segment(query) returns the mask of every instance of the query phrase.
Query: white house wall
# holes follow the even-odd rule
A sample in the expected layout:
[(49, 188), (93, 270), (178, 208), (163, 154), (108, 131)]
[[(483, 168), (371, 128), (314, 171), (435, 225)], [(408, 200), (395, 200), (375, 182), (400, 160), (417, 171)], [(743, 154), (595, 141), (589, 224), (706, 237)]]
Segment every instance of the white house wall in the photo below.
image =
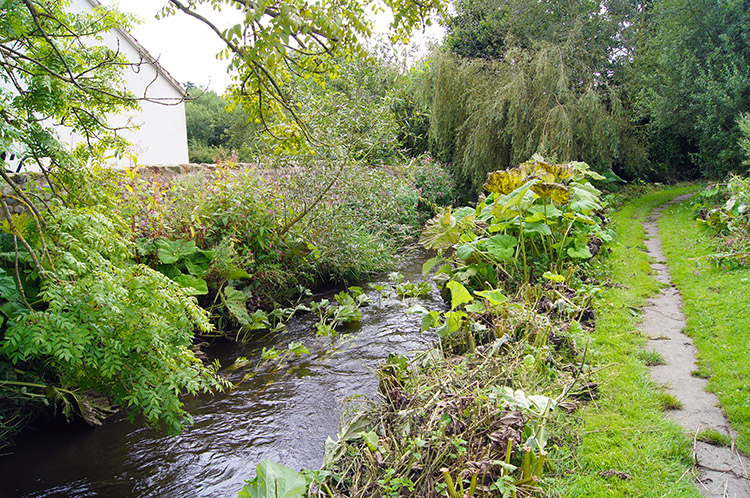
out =
[[(151, 99), (140, 102), (140, 110), (126, 111), (109, 117), (108, 124), (113, 127), (127, 126), (131, 128), (117, 132), (132, 144), (126, 156), (121, 159), (111, 158), (106, 161), (111, 164), (121, 166), (131, 166), (136, 163), (147, 165), (172, 165), (188, 163), (188, 150), (184, 101), (182, 101), (185, 90), (158, 66), (149, 62), (150, 56), (139, 52), (143, 48), (133, 44), (129, 36), (117, 31), (113, 31), (106, 34), (100, 43), (120, 52), (132, 63), (143, 62), (139, 66), (132, 68), (125, 68), (123, 76), (127, 89), (139, 98)], [(72, 0), (71, 12), (89, 12), (93, 11), (92, 0)], [(72, 146), (80, 142), (81, 137), (74, 135), (70, 129), (58, 128), (62, 141)]]

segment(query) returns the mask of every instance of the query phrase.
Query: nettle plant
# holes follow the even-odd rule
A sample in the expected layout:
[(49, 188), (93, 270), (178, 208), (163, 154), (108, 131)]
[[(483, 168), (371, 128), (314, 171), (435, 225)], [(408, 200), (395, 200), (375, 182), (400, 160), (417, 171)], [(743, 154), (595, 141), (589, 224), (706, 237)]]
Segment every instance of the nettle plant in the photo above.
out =
[(532, 282), (548, 271), (558, 275), (567, 267), (574, 266), (597, 255), (604, 244), (612, 240), (613, 234), (607, 229), (599, 190), (590, 183), (589, 179), (603, 180), (602, 176), (592, 170), (584, 163), (550, 164), (538, 155), (515, 168), (491, 172), (484, 187), (490, 193), (474, 207), (446, 208), (428, 223), (419, 242), (427, 248), (438, 251), (438, 256), (430, 261), (427, 269), (442, 263), (437, 273), (437, 281), (442, 284), (452, 280), (476, 289), (501, 288), (522, 282)]

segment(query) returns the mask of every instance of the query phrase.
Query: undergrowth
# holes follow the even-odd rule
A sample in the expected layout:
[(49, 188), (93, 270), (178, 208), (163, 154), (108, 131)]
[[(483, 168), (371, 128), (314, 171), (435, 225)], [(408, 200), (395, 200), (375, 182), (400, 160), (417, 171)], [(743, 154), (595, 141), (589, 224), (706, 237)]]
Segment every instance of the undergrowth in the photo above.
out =
[[(410, 311), (422, 314), (422, 329), (434, 328), (439, 338), (436, 348), (414, 357), (392, 356), (378, 369), (379, 389), (383, 402), (355, 414), (340, 430), (338, 441), (328, 440), (323, 469), (305, 472), (306, 481), (288, 469), (264, 461), (258, 468), (258, 476), (247, 484), (239, 496), (250, 496), (266, 482), (283, 477), (299, 486), (296, 496), (353, 497), (576, 496), (612, 496), (683, 497), (700, 496), (688, 475), (692, 464), (689, 441), (677, 426), (664, 417), (665, 397), (649, 378), (644, 336), (636, 329), (639, 314), (634, 311), (659, 289), (642, 246), (644, 235), (641, 223), (652, 209), (687, 189), (660, 191), (624, 204), (614, 220), (618, 235), (611, 255), (599, 235), (606, 222), (600, 215), (598, 191), (589, 189), (591, 203), (576, 205), (596, 226), (583, 227), (565, 251), (569, 230), (538, 230), (543, 236), (532, 240), (527, 226), (540, 218), (501, 218), (515, 198), (518, 212), (542, 198), (540, 213), (547, 214), (546, 199), (560, 209), (569, 210), (562, 182), (529, 194), (536, 172), (529, 183), (517, 182), (510, 173), (494, 177), (498, 189), (508, 189), (480, 202), (478, 208), (444, 212), (429, 225), (423, 241), (441, 246), (437, 258), (426, 263), (425, 271), (438, 267), (436, 279), (450, 303), (450, 311), (440, 312), (415, 306)], [(606, 266), (589, 262), (595, 238), (597, 252), (608, 256)], [(517, 284), (525, 275), (535, 275), (533, 282)], [(546, 223), (558, 223), (554, 218), (541, 216)], [(596, 309), (596, 328), (593, 323), (592, 302)], [(490, 284), (490, 268), (497, 272)], [(535, 168), (549, 169), (537, 161)], [(487, 233), (501, 233), (485, 240)]]
[(450, 202), (455, 194), (452, 180), (442, 166), (426, 157), (394, 165), (352, 164), (342, 168), (316, 163), (293, 167), (233, 169), (231, 163), (212, 170), (172, 178), (141, 174), (137, 170), (125, 172), (118, 183), (124, 193), (121, 204), (138, 248), (137, 260), (165, 274), (197, 297), (201, 305), (212, 312), (218, 332), (241, 329), (243, 333), (275, 326), (264, 311), (295, 303), (305, 289), (330, 282), (358, 282), (373, 274), (392, 268), (397, 251), (416, 236), (425, 218), (432, 216), (440, 203)]

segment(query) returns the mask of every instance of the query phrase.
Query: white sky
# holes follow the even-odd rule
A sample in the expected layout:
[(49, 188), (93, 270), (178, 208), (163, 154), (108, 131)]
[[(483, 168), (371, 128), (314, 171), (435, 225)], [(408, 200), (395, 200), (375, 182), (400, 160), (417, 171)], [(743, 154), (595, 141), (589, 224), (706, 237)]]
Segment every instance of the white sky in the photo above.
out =
[[(227, 60), (217, 60), (216, 54), (224, 47), (218, 37), (203, 23), (180, 12), (172, 16), (157, 20), (155, 16), (167, 2), (163, 0), (101, 0), (106, 5), (118, 5), (120, 10), (134, 14), (144, 21), (132, 30), (131, 34), (148, 50), (151, 55), (158, 59), (163, 67), (182, 84), (189, 82), (208, 88), (220, 93), (230, 84), (230, 78), (226, 71)], [(433, 25), (426, 33), (415, 33), (413, 43), (415, 50), (424, 53), (428, 42), (442, 38), (442, 28)], [(218, 23), (217, 19), (225, 20), (225, 25), (218, 26), (221, 30), (240, 21), (232, 22), (230, 12), (217, 17), (217, 13), (207, 10), (206, 16)], [(388, 22), (388, 18), (375, 20), (376, 28), (384, 30)]]

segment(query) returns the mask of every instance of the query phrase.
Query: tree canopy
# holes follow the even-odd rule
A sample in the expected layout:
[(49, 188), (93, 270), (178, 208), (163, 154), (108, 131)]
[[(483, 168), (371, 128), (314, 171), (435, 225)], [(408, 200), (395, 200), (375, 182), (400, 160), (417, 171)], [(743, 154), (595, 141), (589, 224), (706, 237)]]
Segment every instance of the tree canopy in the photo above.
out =
[(437, 157), (453, 163), (457, 175), (477, 189), (486, 173), (497, 167), (511, 167), (536, 151), (561, 159), (584, 159), (602, 172), (610, 169), (626, 178), (673, 178), (718, 177), (741, 168), (739, 116), (750, 109), (748, 38), (750, 17), (747, 1), (714, 2), (607, 0), (572, 2), (505, 0), (459, 0), (447, 24), (447, 35), (442, 51), (430, 59), (422, 90), (422, 101), (430, 115), (430, 148)]
[[(423, 2), (408, 0), (388, 0), (381, 2), (365, 0), (324, 1), (311, 4), (302, 0), (170, 0), (161, 15), (171, 15), (181, 12), (202, 22), (222, 40), (225, 46), (221, 56), (229, 60), (234, 82), (228, 91), (234, 102), (242, 106), (258, 120), (263, 127), (275, 134), (288, 136), (303, 135), (305, 140), (315, 139), (301, 117), (297, 103), (290, 93), (290, 86), (293, 80), (299, 77), (321, 82), (338, 73), (340, 57), (351, 56), (367, 57), (366, 41), (372, 34), (372, 23), (368, 14), (382, 12), (385, 7), (394, 15), (391, 30), (393, 39), (406, 40), (417, 26), (431, 23), (431, 16), (445, 11), (444, 0), (430, 0)], [(216, 10), (236, 10), (242, 22), (224, 28), (199, 12), (199, 7), (209, 5)]]
[(650, 153), (656, 170), (720, 177), (731, 171), (740, 171), (741, 156), (739, 144), (740, 132), (737, 121), (741, 113), (750, 111), (750, 3), (746, 0), (713, 1), (696, 3), (685, 0), (662, 0), (654, 3), (649, 15), (650, 30), (636, 48), (626, 87), (634, 101), (637, 119), (644, 123), (650, 140)]

